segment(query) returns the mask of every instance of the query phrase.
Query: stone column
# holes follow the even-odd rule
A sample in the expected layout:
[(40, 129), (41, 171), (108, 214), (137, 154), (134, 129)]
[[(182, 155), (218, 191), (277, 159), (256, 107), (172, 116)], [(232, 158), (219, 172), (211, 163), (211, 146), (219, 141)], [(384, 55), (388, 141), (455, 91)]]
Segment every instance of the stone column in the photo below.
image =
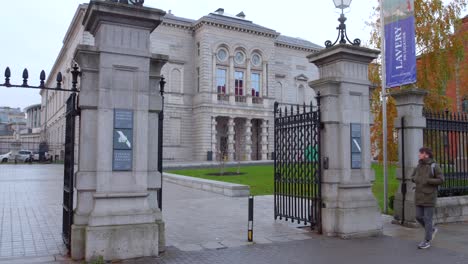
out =
[[(212, 102), (213, 104), (217, 104), (218, 102), (218, 96), (217, 79), (217, 75), (216, 77), (217, 71), (217, 60), (216, 53), (213, 53), (212, 57), (212, 68), (213, 66), (212, 73), (212, 86), (208, 88), (209, 93), (212, 94)], [(200, 76), (197, 77), (200, 78)], [(197, 84), (200, 85), (202, 84)]]
[[(323, 167), (322, 178), (322, 227), (324, 235), (346, 238), (378, 235), (382, 234), (382, 215), (372, 191), (372, 183), (374, 179), (374, 173), (371, 167), (370, 118), (370, 106), (369, 102), (370, 86), (368, 78), (368, 64), (378, 57), (379, 51), (366, 48), (347, 45), (338, 45), (308, 56), (310, 62), (315, 64), (319, 69), (320, 79), (308, 83), (312, 88), (321, 94), (321, 115), (323, 126), (320, 144), (322, 159), (328, 159), (328, 167)], [(361, 142), (354, 143), (351, 139), (351, 123), (355, 129), (355, 136), (361, 137)], [(360, 154), (354, 155), (354, 162), (352, 167), (352, 144), (361, 145), (353, 148), (359, 150)]]
[[(396, 92), (391, 94), (395, 100), (398, 113), (398, 117), (395, 120), (395, 127), (398, 131), (399, 149), (399, 160), (397, 172), (397, 178), (399, 181), (399, 187), (395, 195), (394, 206), (394, 214), (395, 222), (401, 223), (406, 226), (413, 227), (418, 226), (415, 219), (414, 184), (410, 179), (412, 173), (418, 164), (418, 155), (419, 150), (423, 145), (423, 131), (426, 126), (426, 120), (423, 115), (424, 99), (427, 92), (419, 89), (410, 89)], [(402, 118), (404, 123), (404, 129), (402, 129)], [(402, 143), (403, 135), (404, 137), (404, 148)]]
[(212, 146), (211, 147), (212, 155), (212, 159), (213, 161), (217, 161), (218, 152), (217, 133), (217, 124), (216, 117), (212, 117), (212, 129), (211, 127), (212, 133), (212, 137), (211, 142)]
[(262, 77), (261, 88), (259, 96), (262, 98), (266, 98), (267, 96), (267, 89), (268, 71), (268, 65), (266, 61), (264, 61), (263, 64), (263, 71)]
[[(79, 104), (81, 111), (81, 126), (79, 145), (79, 163), (76, 178), (77, 202), (72, 229), (71, 248), (71, 258), (89, 260), (102, 256), (107, 260), (116, 260), (158, 255), (164, 245), (164, 225), (161, 212), (157, 205), (156, 190), (161, 189), (161, 176), (157, 169), (158, 140), (158, 116), (162, 109), (162, 102), (159, 89), (160, 70), (169, 57), (151, 53), (150, 34), (162, 21), (165, 12), (158, 9), (119, 4), (108, 1), (92, 1), (88, 7), (83, 22), (84, 28), (95, 37), (95, 46), (79, 46), (74, 57), (82, 69), (81, 88)], [(118, 169), (113, 165), (117, 160), (114, 156), (115, 143), (114, 139), (115, 131), (114, 115), (116, 110), (125, 109), (133, 118), (126, 118), (126, 124), (130, 124), (133, 133), (125, 132), (132, 152), (126, 162), (130, 168)]]
[(234, 161), (235, 159), (235, 124), (234, 119), (233, 117), (229, 117), (228, 124), (228, 160), (230, 161)]
[(268, 121), (265, 119), (263, 119), (261, 123), (261, 132), (260, 137), (261, 135), (261, 160), (267, 160), (268, 158)]
[(229, 76), (228, 85), (226, 93), (229, 97), (229, 102), (231, 105), (235, 105), (235, 77), (234, 56), (230, 56), (229, 59)]
[(252, 149), (252, 122), (250, 118), (248, 118), (246, 119), (245, 128), (245, 148), (244, 153), (245, 151), (244, 161), (251, 161)]
[(246, 102), (248, 106), (252, 106), (252, 95), (251, 88), (252, 90), (251, 76), (252, 72), (251, 68), (251, 60), (250, 58), (246, 60), (247, 66), (246, 72), (245, 75), (244, 92), (244, 96), (246, 96)]

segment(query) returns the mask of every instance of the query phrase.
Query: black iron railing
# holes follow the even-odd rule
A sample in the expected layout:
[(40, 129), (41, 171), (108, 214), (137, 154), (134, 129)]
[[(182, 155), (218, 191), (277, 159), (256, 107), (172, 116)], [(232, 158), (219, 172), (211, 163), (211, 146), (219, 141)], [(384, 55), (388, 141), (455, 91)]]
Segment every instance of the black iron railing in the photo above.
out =
[(289, 220), (300, 223), (309, 224), (314, 228), (321, 232), (321, 194), (320, 131), (321, 127), (320, 114), (320, 106), (292, 105), (285, 106), (275, 103), (274, 137), (274, 202), (275, 218)]
[(452, 113), (448, 111), (440, 112), (435, 112), (425, 111), (424, 115), (426, 118), (426, 127), (424, 130), (424, 145), (433, 149), (435, 159), (442, 169), (445, 177), (445, 182), (439, 189), (439, 197), (443, 197), (468, 195), (468, 115), (465, 113)]

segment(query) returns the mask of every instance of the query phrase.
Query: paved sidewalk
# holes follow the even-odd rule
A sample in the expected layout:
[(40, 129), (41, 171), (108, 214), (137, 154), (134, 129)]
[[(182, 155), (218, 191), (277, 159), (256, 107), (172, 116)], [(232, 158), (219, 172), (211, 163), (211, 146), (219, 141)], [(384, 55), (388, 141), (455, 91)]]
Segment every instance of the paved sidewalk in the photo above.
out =
[[(309, 240), (261, 245), (256, 245), (217, 250), (207, 250), (195, 252), (185, 252), (172, 248), (159, 258), (148, 258), (119, 262), (123, 264), (240, 264), (355, 264), (440, 264), (468, 264), (468, 255), (461, 253), (439, 248), (432, 248), (428, 250), (419, 250), (415, 248), (414, 243), (390, 237), (384, 237), (354, 240), (344, 240), (316, 236)], [(63, 261), (59, 264), (68, 264), (72, 262)]]
[(8, 259), (18, 257), (34, 257), (48, 255), (63, 254), (67, 251), (63, 245), (61, 234), (62, 209), (63, 166), (51, 165), (6, 165), (2, 164), (0, 170), (0, 260)]
[[(250, 244), (246, 242), (247, 226), (247, 198), (233, 198), (171, 184), (164, 183), (163, 207), (168, 248), (167, 252), (159, 258), (150, 258), (121, 262), (125, 263), (189, 263), (193, 264), (202, 263), (311, 263), (382, 264), (409, 263), (413, 264), (450, 263), (468, 264), (468, 223), (462, 224), (441, 225), (434, 247), (426, 251), (417, 250), (415, 246), (422, 234), (421, 229), (410, 229), (390, 224), (388, 218), (384, 227), (386, 236), (372, 239), (344, 240), (320, 236), (299, 225), (273, 219), (273, 200), (271, 196), (255, 197), (254, 239), (256, 243)], [(63, 165), (0, 165), (0, 264), (35, 263), (74, 263), (61, 256), (66, 253), (61, 238), (62, 191), (63, 181), (62, 177)]]
[[(163, 215), (166, 225), (166, 236), (168, 246), (173, 246), (185, 251), (195, 251), (205, 249), (214, 249), (247, 245), (248, 198), (234, 198), (176, 185), (164, 182), (163, 190)], [(299, 228), (304, 226), (274, 219), (273, 204), (273, 196), (259, 196), (254, 198), (254, 239), (256, 243), (268, 243), (310, 239), (310, 228)]]
[[(436, 225), (439, 230), (437, 234), (435, 239), (432, 244), (435, 247), (447, 249), (452, 251), (456, 251), (462, 253), (468, 253), (468, 223), (453, 223), (449, 224)], [(422, 241), (424, 234), (424, 230), (421, 228), (408, 228), (397, 225), (392, 224), (387, 221), (384, 227), (384, 235), (391, 236), (400, 239), (410, 241), (414, 244), (416, 244)]]

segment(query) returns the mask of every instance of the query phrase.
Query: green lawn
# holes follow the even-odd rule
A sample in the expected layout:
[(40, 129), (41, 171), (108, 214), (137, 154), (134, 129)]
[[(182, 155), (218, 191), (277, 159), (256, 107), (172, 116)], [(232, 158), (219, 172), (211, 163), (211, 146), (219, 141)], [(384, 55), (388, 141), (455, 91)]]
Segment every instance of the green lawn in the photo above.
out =
[[(273, 180), (273, 166), (269, 165), (265, 166), (246, 166), (241, 168), (241, 172), (245, 173), (244, 175), (236, 176), (210, 176), (206, 174), (219, 172), (219, 169), (206, 169), (184, 170), (168, 171), (171, 173), (196, 177), (205, 179), (221, 181), (242, 184), (250, 186), (252, 195), (269, 195), (273, 194), (274, 187)], [(383, 185), (383, 167), (380, 165), (372, 165), (375, 172), (376, 178), (373, 188), (374, 195), (375, 195), (379, 202), (380, 207), (383, 208)], [(396, 173), (396, 169), (393, 165), (389, 167), (389, 196), (393, 196), (398, 186), (398, 182), (395, 177)], [(227, 168), (226, 171), (231, 172), (236, 172), (238, 168)]]

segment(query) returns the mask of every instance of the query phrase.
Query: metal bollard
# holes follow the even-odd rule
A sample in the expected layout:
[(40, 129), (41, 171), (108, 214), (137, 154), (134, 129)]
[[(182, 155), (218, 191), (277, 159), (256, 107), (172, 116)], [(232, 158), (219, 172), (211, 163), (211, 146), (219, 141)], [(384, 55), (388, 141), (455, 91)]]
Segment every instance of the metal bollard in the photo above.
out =
[(254, 197), (252, 196), (249, 197), (248, 208), (248, 242), (252, 242), (253, 240), (253, 222), (254, 204)]

